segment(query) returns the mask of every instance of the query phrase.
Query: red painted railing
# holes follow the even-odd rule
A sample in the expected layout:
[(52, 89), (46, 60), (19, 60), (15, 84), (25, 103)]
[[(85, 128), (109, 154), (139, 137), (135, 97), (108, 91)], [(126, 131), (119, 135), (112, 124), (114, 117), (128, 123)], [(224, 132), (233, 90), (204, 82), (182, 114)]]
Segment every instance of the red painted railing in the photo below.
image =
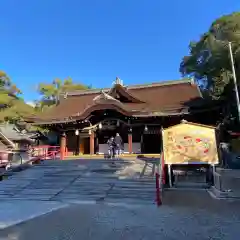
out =
[(31, 147), (30, 152), (31, 157), (39, 158), (39, 159), (43, 160), (52, 159), (56, 159), (57, 157), (60, 153), (60, 146), (42, 145), (37, 146)]

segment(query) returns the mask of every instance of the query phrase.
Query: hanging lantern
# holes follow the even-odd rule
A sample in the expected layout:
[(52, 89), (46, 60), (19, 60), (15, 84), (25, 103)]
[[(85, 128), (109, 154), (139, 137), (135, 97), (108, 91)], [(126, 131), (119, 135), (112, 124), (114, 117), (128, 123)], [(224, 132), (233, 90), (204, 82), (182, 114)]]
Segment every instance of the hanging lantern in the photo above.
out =
[(146, 133), (148, 130), (148, 128), (146, 124), (144, 130)]
[(117, 127), (121, 126), (120, 125), (120, 123), (118, 119), (117, 121)]
[(76, 129), (75, 134), (77, 137), (79, 135), (79, 131), (80, 130)]
[(89, 133), (90, 136), (92, 133), (92, 131), (90, 129), (88, 133)]
[(98, 125), (99, 129), (102, 129), (102, 123), (98, 123), (100, 124)]

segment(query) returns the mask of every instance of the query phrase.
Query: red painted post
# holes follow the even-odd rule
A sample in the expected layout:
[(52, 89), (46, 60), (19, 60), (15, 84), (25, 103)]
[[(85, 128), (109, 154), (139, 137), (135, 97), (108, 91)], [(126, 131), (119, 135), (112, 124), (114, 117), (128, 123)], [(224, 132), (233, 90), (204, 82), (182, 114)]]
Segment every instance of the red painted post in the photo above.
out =
[(94, 132), (92, 132), (90, 136), (90, 155), (94, 155), (94, 147), (95, 149), (94, 142)]
[(60, 160), (64, 160), (66, 148), (66, 135), (64, 132), (61, 136), (60, 145)]
[(156, 203), (158, 207), (162, 205), (162, 203), (160, 193), (160, 183), (159, 179), (160, 177), (159, 173), (157, 173), (155, 174), (156, 180), (155, 178), (156, 182)]
[(129, 133), (128, 136), (128, 149), (130, 155), (132, 152), (132, 133)]

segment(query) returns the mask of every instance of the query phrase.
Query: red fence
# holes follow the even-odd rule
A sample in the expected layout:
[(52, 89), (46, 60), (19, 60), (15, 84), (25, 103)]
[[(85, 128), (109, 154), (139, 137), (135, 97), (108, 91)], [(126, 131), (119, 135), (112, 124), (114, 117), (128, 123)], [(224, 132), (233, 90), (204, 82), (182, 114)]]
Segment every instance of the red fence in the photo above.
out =
[[(64, 159), (65, 156), (67, 156), (67, 147), (61, 154), (60, 147), (61, 146), (42, 145), (38, 146), (31, 146), (30, 148), (25, 150), (24, 152), (28, 153), (28, 157), (30, 161), (39, 160), (47, 160)], [(0, 150), (0, 168), (5, 167), (7, 167), (11, 162), (11, 155), (18, 154), (16, 153), (20, 150), (13, 151), (15, 150)]]
[(38, 158), (44, 160), (51, 159), (55, 159), (59, 157), (60, 155), (60, 146), (42, 145), (38, 146), (35, 146), (31, 148), (30, 153), (31, 157), (36, 158)]

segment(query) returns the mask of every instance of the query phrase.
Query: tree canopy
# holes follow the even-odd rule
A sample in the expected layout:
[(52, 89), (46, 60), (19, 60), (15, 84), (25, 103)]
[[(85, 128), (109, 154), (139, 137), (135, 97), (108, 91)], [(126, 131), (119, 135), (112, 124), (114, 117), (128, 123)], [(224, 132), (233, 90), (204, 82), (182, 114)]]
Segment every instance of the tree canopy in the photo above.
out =
[(92, 87), (82, 84), (78, 83), (74, 83), (71, 78), (67, 78), (63, 80), (57, 78), (50, 83), (39, 83), (37, 90), (40, 95), (40, 100), (36, 101), (36, 107), (32, 106), (29, 104), (25, 103), (24, 99), (21, 97), (22, 91), (14, 84), (6, 73), (0, 70), (0, 122), (6, 122), (6, 121), (14, 123), (29, 116), (48, 109), (52, 106), (56, 105), (58, 102), (60, 94), (66, 92), (76, 90), (86, 90)]
[(54, 82), (48, 83), (41, 83), (39, 84), (37, 89), (41, 97), (40, 101), (37, 101), (36, 104), (37, 109), (44, 110), (54, 105), (58, 102), (60, 94), (66, 92), (76, 90), (85, 90), (90, 88), (92, 87), (88, 86), (78, 83), (74, 83), (72, 79), (71, 78), (67, 78), (63, 80), (62, 80), (58, 78), (53, 81)]
[(8, 121), (10, 122), (14, 122), (19, 120), (26, 116), (31, 114), (34, 113), (34, 108), (24, 102), (24, 100), (20, 97), (21, 93), (20, 89), (18, 89), (16, 85), (12, 83), (10, 79), (6, 73), (2, 71), (0, 71), (0, 122)]
[(240, 82), (240, 12), (236, 12), (229, 15), (223, 16), (213, 22), (207, 32), (203, 33), (199, 40), (190, 42), (189, 47), (189, 56), (184, 56), (180, 65), (180, 72), (185, 76), (194, 77), (198, 83), (202, 88), (207, 89), (211, 96), (218, 99), (224, 97), (229, 99), (232, 95), (233, 88), (232, 83), (232, 71), (230, 57), (229, 53), (228, 42), (232, 42), (233, 57), (234, 55), (236, 73), (239, 84)]

